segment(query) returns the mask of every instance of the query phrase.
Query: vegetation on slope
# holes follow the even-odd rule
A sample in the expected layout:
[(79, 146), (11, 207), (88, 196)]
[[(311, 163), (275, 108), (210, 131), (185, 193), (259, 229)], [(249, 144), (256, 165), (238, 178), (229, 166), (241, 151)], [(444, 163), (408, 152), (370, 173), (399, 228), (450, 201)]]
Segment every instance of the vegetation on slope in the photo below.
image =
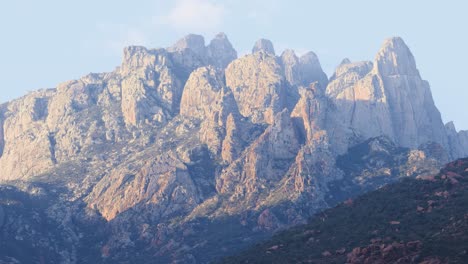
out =
[(449, 163), (437, 176), (418, 177), (418, 179), (405, 179), (398, 183), (389, 185), (353, 200), (349, 200), (312, 218), (308, 224), (279, 233), (267, 242), (258, 245), (234, 257), (226, 258), (222, 263), (468, 263), (468, 158)]

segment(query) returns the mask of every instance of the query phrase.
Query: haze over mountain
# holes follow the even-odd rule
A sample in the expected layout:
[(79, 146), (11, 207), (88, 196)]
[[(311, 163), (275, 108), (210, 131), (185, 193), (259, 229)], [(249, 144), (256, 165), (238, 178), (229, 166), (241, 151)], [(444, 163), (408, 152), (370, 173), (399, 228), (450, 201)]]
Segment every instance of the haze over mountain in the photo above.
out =
[[(39, 90), (0, 106), (0, 183), (5, 185), (1, 190), (0, 219), (2, 241), (8, 242), (9, 250), (1, 252), (0, 261), (39, 261), (69, 263), (142, 262), (156, 259), (161, 263), (205, 263), (233, 253), (283, 228), (304, 222), (312, 215), (341, 201), (400, 179), (435, 173), (445, 162), (468, 155), (468, 131), (455, 131), (453, 123), (444, 124), (433, 100), (428, 82), (422, 79), (411, 51), (400, 37), (386, 39), (373, 61), (353, 62), (345, 58), (330, 78), (323, 71), (317, 55), (309, 51), (298, 57), (291, 49), (276, 55), (273, 43), (265, 38), (256, 42), (250, 54), (239, 57), (225, 34), (220, 33), (207, 44), (201, 35), (190, 34), (168, 48), (150, 49), (140, 46), (125, 47), (121, 65), (111, 72), (91, 74), (59, 85), (54, 89)], [(22, 253), (28, 248), (34, 249), (27, 256)]]

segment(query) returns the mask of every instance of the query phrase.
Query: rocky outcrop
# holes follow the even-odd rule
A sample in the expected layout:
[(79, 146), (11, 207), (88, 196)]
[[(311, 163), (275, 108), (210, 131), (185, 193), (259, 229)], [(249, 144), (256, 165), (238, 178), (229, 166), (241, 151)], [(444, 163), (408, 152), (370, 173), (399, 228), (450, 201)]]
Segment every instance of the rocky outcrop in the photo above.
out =
[(231, 196), (230, 201), (243, 204), (243, 207), (235, 206), (236, 209), (243, 208), (247, 209), (255, 205), (260, 193), (266, 192), (275, 188), (287, 171), (290, 165), (293, 161), (300, 147), (298, 139), (289, 111), (285, 109), (276, 116), (272, 125), (255, 141), (242, 154), (239, 158), (227, 167), (217, 180), (217, 189), (219, 193)]
[(456, 128), (453, 122), (450, 122), (445, 125), (446, 131), (448, 138), (448, 151), (455, 157), (464, 157), (468, 156), (468, 133), (467, 131), (463, 131), (457, 132)]
[(273, 45), (271, 41), (266, 39), (260, 39), (258, 40), (257, 40), (252, 50), (252, 54), (254, 54), (258, 52), (263, 52), (270, 55), (275, 55), (275, 51)]
[(259, 228), (263, 230), (271, 231), (275, 231), (276, 230), (280, 227), (278, 218), (273, 214), (270, 210), (266, 209), (259, 215), (257, 222)]
[(209, 59), (210, 64), (220, 69), (226, 69), (227, 65), (237, 58), (237, 52), (229, 41), (227, 37), (224, 33), (218, 33), (215, 37), (210, 43), (207, 47), (207, 55)]
[(433, 101), (428, 82), (421, 79), (412, 55), (408, 48), (401, 38), (393, 38), (384, 42), (384, 45), (377, 55), (373, 71), (382, 76), (383, 83), (388, 100), (389, 108), (392, 115), (391, 121), (393, 124), (396, 142), (404, 146), (412, 147), (429, 141), (433, 141), (441, 144), (447, 146), (445, 131), (440, 114)]
[(4, 115), (3, 126), (3, 154), (0, 159), (1, 177), (1, 181), (16, 179), (40, 174), (54, 166), (53, 156), (50, 150), (51, 146), (49, 139), (49, 132), (43, 121), (35, 121), (41, 110), (35, 107), (38, 99), (48, 97), (50, 92), (45, 91), (31, 94), (21, 99), (9, 103), (7, 111)]
[(187, 50), (190, 50), (195, 54), (201, 59), (205, 58), (206, 56), (205, 43), (204, 37), (200, 35), (190, 34), (177, 41), (172, 47), (168, 48), (169, 53), (170, 52), (183, 52)]
[(381, 49), (378, 52), (375, 59), (376, 64), (374, 70), (382, 76), (388, 77), (393, 76), (400, 76), (404, 75), (411, 76), (415, 76), (419, 77), (419, 72), (416, 67), (416, 63), (414, 58), (411, 52), (408, 47), (403, 40), (399, 37), (394, 37), (386, 40), (384, 42)]
[(285, 77), (291, 86), (297, 86), (299, 85), (306, 86), (314, 82), (318, 82), (320, 87), (323, 89), (328, 85), (328, 79), (326, 75), (323, 71), (317, 56), (313, 52), (309, 52), (303, 55), (299, 58), (295, 55), (294, 51), (290, 50), (286, 50), (282, 53), (281, 58), (282, 64), (284, 68), (285, 73)]
[(219, 97), (221, 91), (225, 88), (223, 75), (214, 68), (212, 67), (203, 67), (194, 71), (190, 76), (185, 86), (180, 108), (180, 115), (202, 119), (208, 116), (213, 116), (214, 112), (218, 112), (222, 109), (217, 109)]
[(371, 71), (373, 67), (373, 63), (369, 61), (356, 62), (352, 62), (348, 59), (344, 59), (342, 63), (336, 68), (335, 72), (330, 79), (330, 82), (327, 88), (327, 94), (330, 96), (336, 96), (340, 93), (352, 86), (357, 82), (363, 78)]
[(224, 69), (229, 63), (237, 58), (237, 53), (224, 33), (218, 33), (208, 46), (205, 46), (205, 41), (203, 36), (191, 34), (179, 40), (176, 44), (169, 48), (168, 51), (173, 54), (173, 57), (178, 64), (188, 66), (190, 70), (189, 73), (197, 68), (208, 64), (220, 69)]
[[(334, 100), (345, 126), (364, 138), (368, 138), (379, 135), (387, 135), (400, 145), (407, 147), (416, 147), (431, 140), (447, 147), (447, 140), (440, 114), (434, 104), (428, 83), (420, 78), (414, 59), (405, 43), (399, 38), (387, 39), (377, 55), (371, 71), (361, 78), (369, 69), (370, 63), (348, 64), (341, 65), (335, 74), (334, 79), (327, 88), (327, 94)], [(373, 120), (370, 125), (369, 120)]]
[[(163, 112), (177, 113), (179, 106), (183, 88), (184, 76), (177, 76), (173, 71), (174, 66), (172, 61), (172, 57), (164, 50), (148, 50), (142, 47), (129, 47), (124, 50), (124, 58), (120, 73), (122, 77), (120, 85), (121, 87), (122, 110), (126, 124), (135, 126), (148, 121), (152, 121), (161, 122), (169, 116)], [(187, 62), (189, 68), (193, 62)]]
[[(422, 245), (421, 241), (411, 241), (407, 243), (401, 243), (395, 242), (388, 244), (381, 242), (376, 242), (368, 246), (364, 247), (358, 247), (353, 249), (347, 256), (347, 263), (353, 264), (366, 263), (389, 263), (393, 262), (397, 263), (410, 262), (415, 262), (419, 257), (421, 250)], [(424, 263), (441, 263), (440, 260), (433, 259)]]
[(48, 115), (46, 121), (48, 129), (48, 137), (58, 162), (65, 162), (75, 157), (82, 152), (86, 152), (85, 149), (95, 144), (103, 144), (106, 140), (106, 128), (102, 127), (104, 122), (100, 112), (100, 108), (98, 104), (99, 96), (104, 90), (104, 84), (103, 76), (97, 75), (89, 75), (77, 80), (64, 83), (59, 85), (55, 94), (50, 98)]
[(169, 112), (173, 115), (178, 113), (184, 85), (190, 74), (196, 69), (203, 66), (210, 65), (223, 69), (238, 55), (224, 34), (218, 34), (206, 48), (203, 36), (191, 34), (181, 39), (174, 45), (166, 50), (162, 49), (156, 50), (148, 50), (142, 47), (131, 47), (126, 49), (122, 69), (122, 76), (129, 76), (122, 81), (123, 109), (126, 122), (133, 125), (146, 120), (162, 123), (169, 115), (165, 112)]
[(276, 57), (266, 53), (258, 52), (251, 55), (245, 56), (231, 63), (226, 70), (226, 85), (232, 90), (239, 107), (240, 113), (246, 117), (250, 117), (253, 122), (258, 123), (265, 122), (271, 124), (276, 114), (283, 110), (286, 105), (286, 91), (285, 80), (282, 73), (282, 68)]
[(465, 149), (464, 153), (462, 152), (463, 157), (468, 157), (468, 131), (464, 130), (458, 132), (458, 136), (460, 141), (460, 146), (464, 151)]
[(226, 121), (226, 134), (223, 140), (222, 145), (222, 157), (225, 162), (229, 164), (236, 160), (240, 156), (242, 151), (245, 144), (245, 140), (242, 136), (242, 123), (231, 113), (228, 117)]
[(301, 147), (294, 161), (290, 166), (288, 170), (276, 189), (270, 192), (268, 197), (262, 205), (269, 206), (286, 203), (293, 201), (296, 206), (292, 207), (287, 207), (290, 211), (281, 213), (283, 217), (287, 217), (286, 225), (294, 225), (306, 222), (306, 216), (312, 215), (318, 208), (322, 208), (326, 203), (327, 194), (330, 193), (329, 182), (338, 181), (343, 178), (343, 174), (341, 170), (337, 169), (335, 157), (329, 146), (329, 141), (324, 131), (317, 131), (314, 135), (313, 141), (311, 141)]
[(303, 88), (299, 90), (300, 96), (301, 96), (294, 109), (291, 115), (300, 133), (302, 141), (308, 143), (308, 144), (313, 142), (315, 133), (323, 131), (326, 127), (328, 119), (327, 116), (329, 105), (328, 99), (324, 95), (320, 88), (318, 83), (314, 83), (307, 88)]
[(143, 211), (153, 219), (166, 219), (171, 216), (183, 215), (188, 213), (192, 209), (199, 203), (197, 190), (187, 170), (187, 167), (170, 153), (167, 153), (143, 162), (142, 166), (134, 170), (130, 170), (123, 168), (117, 168), (110, 174), (108, 178), (97, 184), (92, 193), (88, 196), (89, 206), (98, 210), (108, 221), (113, 219), (119, 214), (127, 212), (129, 210)]
[[(132, 138), (151, 137), (151, 132), (143, 128), (162, 126), (179, 113), (180, 103), (185, 83), (190, 73), (199, 67), (212, 63), (221, 68), (235, 58), (235, 52), (225, 36), (220, 34), (205, 48), (203, 37), (191, 35), (184, 38), (171, 48), (150, 50), (143, 47), (129, 47), (125, 49), (122, 65), (111, 73), (91, 74), (77, 80), (60, 84), (56, 90), (48, 90), (38, 93), (33, 93), (15, 102), (2, 107), (2, 129), (0, 145), (2, 152), (0, 163), (6, 175), (5, 179), (26, 178), (44, 173), (57, 164), (88, 154), (89, 149), (101, 144), (112, 142), (123, 142)], [(224, 122), (229, 115), (225, 114)]]
[[(237, 248), (225, 245), (243, 245), (287, 226), (302, 223), (320, 210), (364, 191), (374, 189), (403, 177), (417, 177), (452, 157), (468, 154), (468, 133), (456, 131), (452, 125), (443, 126), (426, 82), (421, 79), (409, 49), (398, 37), (387, 41), (373, 62), (352, 62), (344, 59), (328, 82), (316, 55), (311, 52), (299, 57), (288, 49), (278, 58), (270, 41), (258, 40), (251, 54), (239, 58), (224, 34), (220, 33), (206, 46), (202, 36), (188, 35), (171, 47), (164, 49), (150, 49), (135, 46), (126, 48), (121, 66), (109, 73), (92, 74), (58, 85), (56, 89), (42, 90), (0, 106), (0, 182), (16, 185), (33, 195), (50, 189), (41, 217), (66, 231), (72, 257), (78, 252), (93, 252), (88, 258), (96, 262), (146, 261), (157, 255), (160, 262), (208, 262)], [(81, 244), (93, 241), (89, 247)]]
[[(242, 131), (237, 131), (239, 140), (233, 141), (232, 129), (234, 129), (235, 123), (240, 123), (241, 116), (237, 107), (237, 104), (230, 89), (225, 86), (224, 81), (224, 77), (221, 72), (210, 66), (211, 67), (203, 67), (198, 69), (191, 74), (184, 89), (181, 105), (181, 115), (194, 118), (201, 120), (200, 140), (208, 145), (211, 150), (216, 154), (220, 154), (224, 138), (229, 134), (230, 139), (227, 140), (224, 147), (234, 150), (235, 146), (240, 144), (239, 141), (242, 137)], [(231, 116), (230, 125), (227, 125), (229, 116)]]

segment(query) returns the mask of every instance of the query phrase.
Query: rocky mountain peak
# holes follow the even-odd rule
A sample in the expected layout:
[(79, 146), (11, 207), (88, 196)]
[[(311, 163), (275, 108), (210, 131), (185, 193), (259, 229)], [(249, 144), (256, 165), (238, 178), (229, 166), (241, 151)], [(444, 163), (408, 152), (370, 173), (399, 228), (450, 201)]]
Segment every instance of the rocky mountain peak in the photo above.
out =
[(210, 64), (214, 65), (214, 66), (222, 69), (226, 68), (228, 64), (237, 58), (237, 53), (230, 42), (227, 37), (224, 33), (218, 33), (215, 37), (210, 43), (207, 47), (207, 54), (210, 59)]
[[(334, 101), (342, 115), (339, 119), (348, 121), (347, 126), (365, 138), (386, 135), (401, 146), (415, 148), (424, 143), (430, 141), (436, 142), (448, 148), (447, 141), (447, 134), (442, 122), (441, 116), (434, 103), (428, 82), (421, 78), (417, 69), (414, 58), (406, 44), (401, 38), (395, 37), (386, 40), (377, 55), (374, 64), (369, 62), (351, 63), (339, 65), (327, 89), (327, 93)], [(364, 120), (376, 120), (371, 124)]]
[(456, 129), (455, 125), (453, 121), (451, 121), (447, 123), (446, 122), (445, 126), (447, 130), (455, 131), (456, 133)]
[(216, 34), (214, 38), (215, 39), (222, 39), (227, 40), (227, 36), (224, 32), (220, 32)]
[(205, 51), (205, 41), (203, 36), (194, 34), (189, 34), (178, 41), (172, 46), (167, 50), (172, 51), (182, 51), (186, 49), (190, 49), (191, 50), (197, 54), (203, 54)]
[(316, 81), (318, 82), (321, 89), (325, 89), (328, 83), (328, 76), (324, 73), (317, 55), (314, 52), (310, 51), (300, 56), (299, 61), (302, 66), (302, 74), (304, 77), (304, 85), (308, 85)]
[(272, 43), (270, 40), (264, 39), (263, 38), (258, 40), (257, 40), (252, 50), (252, 53), (260, 52), (264, 52), (268, 54), (275, 55), (275, 51)]
[(282, 57), (283, 62), (287, 62), (291, 63), (299, 61), (298, 60), (298, 58), (295, 53), (294, 50), (290, 49), (285, 49), (281, 55), (281, 59)]
[(300, 61), (305, 64), (309, 64), (320, 65), (320, 63), (318, 57), (314, 52), (310, 51), (308, 52), (307, 52), (300, 57)]
[[(144, 262), (158, 256), (161, 263), (206, 263), (233, 250), (226, 246), (243, 241), (255, 242), (255, 237), (270, 234), (277, 228), (299, 223), (329, 205), (327, 196), (336, 201), (349, 198), (357, 184), (364, 189), (376, 188), (400, 177), (393, 169), (401, 170), (401, 175), (414, 175), (428, 163), (407, 163), (401, 154), (417, 161), (434, 156), (436, 161), (445, 160), (443, 149), (455, 157), (466, 155), (468, 148), (468, 132), (457, 132), (451, 124), (444, 126), (432, 99), (428, 83), (409, 71), (416, 70), (411, 54), (401, 39), (390, 40), (377, 56), (376, 63), (343, 61), (329, 82), (316, 54), (311, 51), (299, 57), (291, 50), (285, 50), (280, 57), (276, 57), (272, 42), (262, 39), (257, 42), (252, 53), (239, 58), (225, 34), (220, 32), (206, 47), (202, 35), (188, 35), (168, 49), (152, 49), (136, 46), (125, 48), (122, 66), (113, 72), (90, 75), (58, 85), (56, 89), (38, 91), (0, 106), (0, 202), (9, 223), (14, 223), (23, 231), (26, 224), (10, 214), (12, 206), (2, 204), (2, 183), (21, 184), (21, 190), (28, 190), (29, 185), (44, 186), (48, 201), (35, 209), (44, 211), (52, 222), (47, 226), (61, 226), (57, 233), (70, 235), (70, 249), (59, 253), (93, 252), (92, 263), (120, 263), (129, 260)], [(343, 155), (353, 165), (366, 156), (365, 171), (339, 166), (336, 160)], [(78, 256), (70, 255), (71, 261), (44, 261), (48, 263), (77, 263)], [(234, 226), (226, 234), (226, 215)], [(385, 135), (388, 139), (367, 141), (365, 148), (361, 142)], [(0, 264), (5, 247), (4, 238), (0, 243)], [(436, 143), (424, 145), (423, 153), (416, 148), (427, 141)], [(104, 234), (94, 238), (94, 229), (103, 230)], [(81, 220), (86, 231), (71, 221)], [(87, 241), (93, 241), (91, 251), (87, 250)], [(355, 154), (364, 148), (363, 156)], [(192, 248), (191, 242), (202, 242)], [(366, 172), (373, 166), (372, 175)]]
[(348, 58), (344, 58), (339, 65), (339, 66), (351, 63), (351, 60)]
[(344, 59), (338, 66), (330, 79), (330, 83), (336, 79), (341, 77), (345, 77), (345, 81), (350, 81), (352, 80), (351, 75), (355, 75), (353, 76), (358, 79), (362, 78), (366, 75), (371, 71), (373, 67), (373, 63), (369, 61), (352, 62), (347, 59)]
[(328, 82), (328, 78), (322, 69), (319, 61), (317, 57), (314, 52), (309, 52), (298, 58), (293, 50), (287, 48), (281, 55), (280, 59), (282, 63), (287, 81), (292, 85), (299, 85), (306, 86), (314, 82), (320, 82), (320, 87), (325, 88)]
[(129, 47), (125, 47), (123, 53), (123, 61), (127, 61), (131, 58), (137, 54), (142, 53), (147, 53), (148, 51), (149, 50), (145, 47), (141, 46), (127, 46)]
[(283, 66), (286, 79), (291, 85), (296, 85), (294, 84), (302, 83), (302, 76), (301, 76), (299, 60), (294, 51), (290, 49), (286, 49), (281, 55), (281, 59)]
[(231, 88), (239, 107), (241, 114), (252, 119), (253, 123), (258, 123), (265, 122), (271, 124), (275, 114), (281, 111), (285, 106), (285, 99), (286, 89), (283, 68), (277, 58), (264, 52), (258, 52), (240, 58), (229, 64), (225, 71), (226, 81), (226, 85)]
[(123, 49), (123, 55), (122, 64), (120, 68), (120, 74), (125, 76), (131, 73), (142, 69), (144, 70), (146, 67), (157, 64), (164, 65), (171, 63), (167, 60), (166, 54), (167, 52), (163, 49), (158, 49), (150, 50), (145, 47), (141, 46), (130, 46)]
[(377, 54), (375, 60), (375, 70), (379, 73), (384, 76), (401, 75), (415, 75), (420, 76), (416, 66), (415, 60), (410, 50), (402, 38), (398, 37), (394, 37), (385, 40), (381, 48)]
[(184, 116), (189, 116), (199, 118), (205, 118), (216, 104), (215, 102), (221, 94), (224, 86), (223, 75), (212, 66), (202, 67), (194, 71), (190, 76), (185, 86), (181, 101), (180, 114)]
[(445, 128), (448, 138), (449, 151), (451, 152), (453, 156), (458, 157), (463, 157), (468, 155), (468, 131), (457, 131), (456, 127), (453, 121), (451, 121), (445, 124)]

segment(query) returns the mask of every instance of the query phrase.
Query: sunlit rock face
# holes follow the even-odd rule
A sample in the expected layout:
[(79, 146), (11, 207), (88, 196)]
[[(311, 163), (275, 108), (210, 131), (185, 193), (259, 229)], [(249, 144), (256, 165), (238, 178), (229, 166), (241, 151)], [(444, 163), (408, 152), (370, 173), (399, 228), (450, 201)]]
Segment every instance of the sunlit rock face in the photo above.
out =
[[(288, 226), (303, 223), (315, 213), (350, 197), (402, 178), (429, 174), (443, 162), (468, 154), (468, 132), (456, 130), (452, 122), (444, 126), (432, 99), (428, 83), (421, 79), (411, 52), (401, 38), (387, 39), (373, 61), (352, 62), (345, 58), (328, 80), (316, 54), (310, 51), (299, 57), (290, 49), (277, 56), (271, 41), (263, 39), (256, 42), (251, 53), (239, 58), (225, 34), (219, 33), (207, 44), (202, 36), (190, 34), (168, 48), (151, 49), (135, 46), (124, 48), (122, 65), (108, 73), (92, 74), (60, 84), (56, 88), (37, 91), (0, 106), (0, 184), (9, 184), (0, 194), (7, 194), (17, 207), (0, 204), (0, 233), (7, 225), (9, 238), (22, 237), (26, 243), (36, 244), (39, 232), (36, 227), (47, 224), (51, 231), (39, 247), (52, 251), (51, 256), (32, 251), (31, 256), (39, 262), (42, 256), (48, 262), (78, 263), (82, 252), (90, 252), (85, 258), (93, 263), (152, 262), (156, 255), (161, 263), (208, 263), (239, 248)], [(12, 215), (12, 209), (24, 208)]]
[(380, 135), (386, 135), (402, 146), (414, 148), (429, 141), (436, 142), (448, 148), (447, 136), (439, 112), (435, 106), (428, 83), (421, 79), (411, 52), (401, 38), (392, 38), (386, 40), (375, 58), (374, 63), (366, 62), (350, 63), (346, 61), (338, 67), (327, 89), (327, 94), (334, 100), (345, 126), (363, 138), (367, 138)]
[(272, 54), (261, 52), (245, 56), (231, 63), (226, 69), (226, 85), (232, 90), (238, 104), (241, 114), (252, 119), (256, 123), (272, 123), (274, 118), (275, 114), (280, 112), (286, 105), (286, 82), (282, 72), (282, 68), (277, 58)]

